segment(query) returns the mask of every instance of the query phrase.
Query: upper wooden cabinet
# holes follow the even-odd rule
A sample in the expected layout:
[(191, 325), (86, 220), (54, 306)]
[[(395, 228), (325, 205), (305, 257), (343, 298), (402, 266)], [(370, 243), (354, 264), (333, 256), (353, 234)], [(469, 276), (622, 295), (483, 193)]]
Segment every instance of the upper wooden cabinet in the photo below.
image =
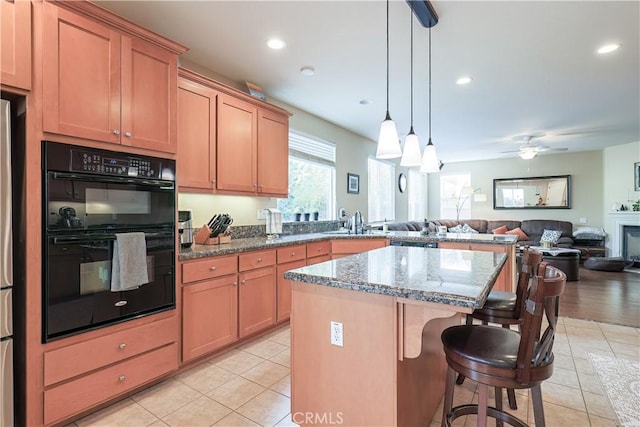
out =
[(288, 117), (277, 114), (268, 111), (260, 110), (258, 112), (257, 176), (258, 192), (261, 195), (269, 195), (287, 197), (288, 193)]
[(180, 188), (214, 190), (216, 182), (216, 106), (217, 92), (201, 84), (189, 80), (183, 77), (179, 77), (178, 84), (178, 149), (179, 163), (177, 171), (177, 180)]
[[(78, 10), (71, 11), (49, 3), (44, 3), (43, 42), (43, 131), (48, 132), (172, 153), (176, 152), (177, 55), (186, 49), (173, 44), (157, 44), (147, 31), (144, 39), (122, 30), (136, 30), (129, 22), (126, 28), (114, 17), (95, 5), (83, 2), (59, 3)], [(75, 12), (79, 11), (90, 13), (91, 19)], [(156, 36), (157, 40), (166, 40)]]
[(31, 2), (22, 0), (14, 1), (0, 0), (0, 82), (4, 85), (11, 86), (27, 90), (31, 90)]

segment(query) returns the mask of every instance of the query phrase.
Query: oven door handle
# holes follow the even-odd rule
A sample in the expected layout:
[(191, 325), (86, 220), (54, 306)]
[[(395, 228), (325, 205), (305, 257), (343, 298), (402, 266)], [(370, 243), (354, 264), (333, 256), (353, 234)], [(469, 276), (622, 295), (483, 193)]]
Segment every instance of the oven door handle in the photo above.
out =
[(52, 172), (53, 179), (60, 180), (67, 180), (91, 182), (104, 183), (127, 184), (145, 185), (165, 189), (174, 189), (174, 184), (172, 181), (154, 180), (139, 178), (119, 177), (99, 176), (59, 172)]
[[(116, 240), (115, 234), (95, 234), (90, 236), (80, 235), (56, 236), (52, 238), (53, 244), (58, 244), (81, 243), (99, 240), (103, 240), (108, 241)], [(151, 233), (145, 233), (145, 239), (164, 238), (172, 238), (174, 233), (158, 232), (153, 232)]]

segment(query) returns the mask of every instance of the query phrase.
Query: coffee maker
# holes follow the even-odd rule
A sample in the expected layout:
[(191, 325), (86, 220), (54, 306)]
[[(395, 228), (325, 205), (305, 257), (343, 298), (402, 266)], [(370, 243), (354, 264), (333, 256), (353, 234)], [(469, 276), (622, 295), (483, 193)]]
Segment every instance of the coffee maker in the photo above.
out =
[(182, 248), (188, 248), (192, 246), (193, 240), (192, 215), (192, 210), (180, 210), (178, 213), (178, 229), (180, 244)]

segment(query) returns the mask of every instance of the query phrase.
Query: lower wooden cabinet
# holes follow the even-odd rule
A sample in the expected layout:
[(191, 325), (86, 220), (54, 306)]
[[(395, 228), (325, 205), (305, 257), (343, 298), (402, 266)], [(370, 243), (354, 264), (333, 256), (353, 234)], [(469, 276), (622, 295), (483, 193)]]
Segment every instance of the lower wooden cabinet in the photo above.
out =
[(177, 343), (172, 344), (110, 366), (93, 373), (44, 391), (44, 424), (49, 425), (63, 420), (88, 408), (107, 401), (112, 398), (125, 393), (158, 377), (177, 369)]
[(331, 245), (331, 249), (332, 259), (337, 259), (345, 256), (363, 252), (384, 247), (388, 245), (388, 239), (384, 238), (378, 239), (340, 239), (332, 240)]
[(241, 338), (252, 334), (270, 326), (276, 323), (276, 266), (269, 266), (269, 267), (252, 270), (239, 274), (239, 335)]
[(182, 327), (182, 360), (186, 361), (203, 355), (238, 340), (238, 276), (234, 274), (224, 277), (182, 287), (183, 318)]
[(277, 321), (280, 322), (289, 319), (291, 308), (291, 281), (284, 279), (283, 275), (286, 271), (306, 266), (308, 262), (304, 259), (277, 265)]

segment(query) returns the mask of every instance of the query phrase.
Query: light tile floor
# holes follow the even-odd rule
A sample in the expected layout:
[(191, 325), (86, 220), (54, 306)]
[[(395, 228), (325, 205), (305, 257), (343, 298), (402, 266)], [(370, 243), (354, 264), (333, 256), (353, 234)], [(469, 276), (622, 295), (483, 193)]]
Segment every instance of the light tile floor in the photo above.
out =
[[(70, 426), (183, 426), (295, 426), (291, 419), (290, 408), (290, 330), (285, 327), (179, 374), (113, 405), (76, 421)], [(588, 357), (589, 352), (640, 361), (640, 329), (566, 318), (560, 318), (554, 348), (556, 358), (554, 375), (542, 385), (546, 424), (551, 427), (616, 426), (616, 417)], [(476, 384), (468, 379), (455, 390), (455, 404), (477, 402)], [(518, 409), (515, 415), (533, 425), (533, 414), (528, 391), (517, 391)], [(475, 415), (455, 420), (454, 426), (475, 426)], [(440, 425), (442, 403), (430, 425)]]

